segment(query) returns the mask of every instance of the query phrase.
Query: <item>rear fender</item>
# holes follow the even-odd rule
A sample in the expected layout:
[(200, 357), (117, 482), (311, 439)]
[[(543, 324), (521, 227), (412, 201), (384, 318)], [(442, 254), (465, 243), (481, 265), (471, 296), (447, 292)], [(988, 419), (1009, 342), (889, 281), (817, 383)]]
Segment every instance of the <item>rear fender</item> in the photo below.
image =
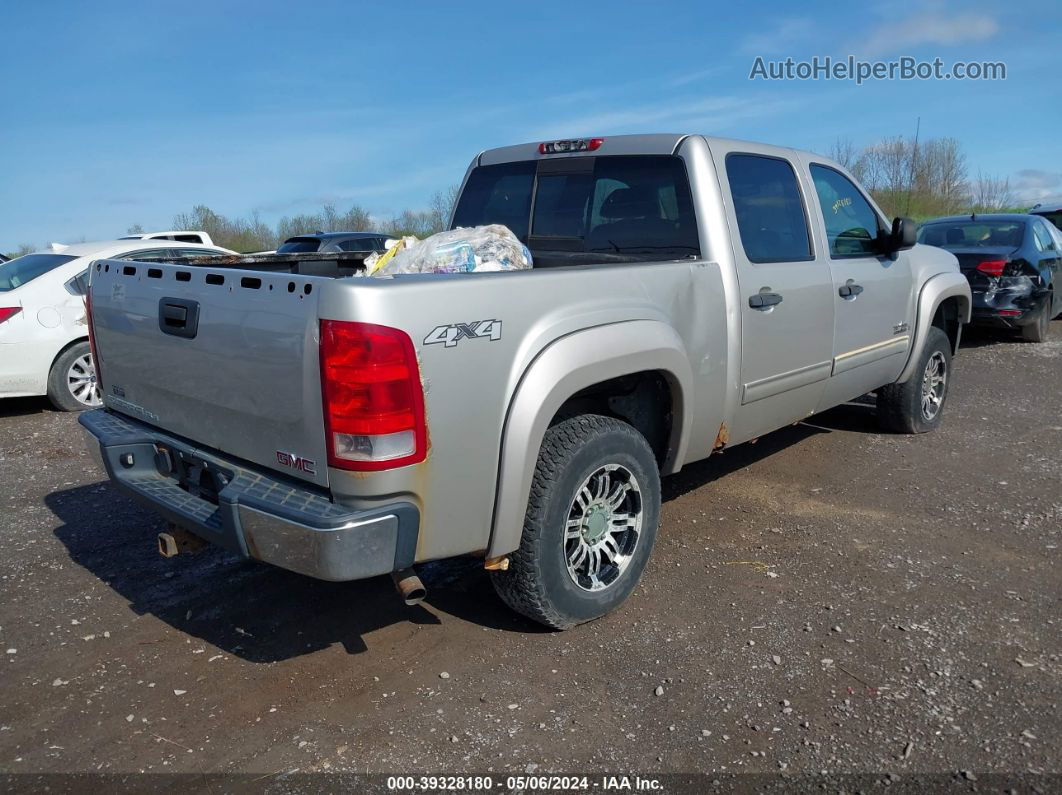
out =
[(940, 273), (928, 279), (920, 291), (917, 303), (914, 337), (908, 362), (896, 382), (906, 382), (914, 373), (938, 307), (946, 300), (953, 297), (958, 299), (959, 307), (959, 320), (961, 324), (969, 323), (971, 315), (971, 295), (969, 283), (963, 274), (957, 271)]
[(691, 424), (692, 372), (683, 343), (672, 327), (660, 322), (644, 320), (600, 326), (563, 337), (544, 349), (527, 368), (509, 405), (502, 438), (497, 495), (488, 557), (495, 557), (512, 552), (519, 547), (533, 474), (544, 435), (550, 423), (566, 400), (581, 390), (609, 379), (645, 371), (660, 371), (670, 383), (673, 419), (667, 454), (661, 470), (666, 474), (677, 470), (685, 456)]

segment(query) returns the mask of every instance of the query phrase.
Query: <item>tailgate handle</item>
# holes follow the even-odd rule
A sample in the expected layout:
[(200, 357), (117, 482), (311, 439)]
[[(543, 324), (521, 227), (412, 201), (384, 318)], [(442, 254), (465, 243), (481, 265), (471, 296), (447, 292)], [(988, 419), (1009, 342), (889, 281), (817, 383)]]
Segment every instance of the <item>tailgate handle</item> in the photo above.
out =
[(195, 338), (198, 329), (199, 311), (199, 302), (191, 300), (174, 298), (164, 298), (159, 301), (159, 328), (163, 333), (184, 338)]

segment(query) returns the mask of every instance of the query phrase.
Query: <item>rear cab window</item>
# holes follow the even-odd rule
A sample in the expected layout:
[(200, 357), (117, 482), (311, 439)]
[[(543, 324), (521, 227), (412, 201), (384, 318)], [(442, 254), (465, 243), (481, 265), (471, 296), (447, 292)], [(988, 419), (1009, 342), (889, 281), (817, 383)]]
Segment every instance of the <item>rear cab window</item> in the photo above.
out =
[(476, 167), (469, 176), (454, 215), (454, 228), (498, 223), (506, 226), (531, 249), (536, 267), (611, 262), (648, 262), (700, 257), (700, 247), (689, 182), (684, 163), (678, 156), (636, 156), (578, 157), (537, 161), (524, 161)]
[(66, 263), (76, 259), (76, 256), (51, 254), (29, 254), (0, 264), (0, 292), (7, 292), (22, 286)]

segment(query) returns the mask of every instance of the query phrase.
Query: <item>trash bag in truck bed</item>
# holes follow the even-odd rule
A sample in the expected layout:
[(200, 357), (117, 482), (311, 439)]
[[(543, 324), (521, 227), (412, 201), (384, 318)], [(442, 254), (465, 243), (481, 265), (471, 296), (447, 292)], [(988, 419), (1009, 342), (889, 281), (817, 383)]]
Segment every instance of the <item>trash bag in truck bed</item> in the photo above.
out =
[(532, 257), (529, 250), (507, 227), (498, 224), (477, 227), (459, 228), (439, 233), (422, 240), (411, 237), (403, 238), (382, 256), (366, 259), (367, 274), (374, 276), (388, 276), (405, 273), (449, 273), (499, 271), (526, 269), (532, 267)]

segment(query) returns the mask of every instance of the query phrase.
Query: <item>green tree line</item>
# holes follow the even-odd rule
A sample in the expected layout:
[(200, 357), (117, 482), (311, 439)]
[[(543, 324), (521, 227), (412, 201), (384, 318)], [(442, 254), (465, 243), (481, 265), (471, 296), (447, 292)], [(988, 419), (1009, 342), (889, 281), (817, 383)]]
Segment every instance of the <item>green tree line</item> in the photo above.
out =
[[(377, 217), (357, 203), (344, 212), (339, 211), (334, 204), (325, 204), (319, 212), (282, 217), (273, 227), (265, 223), (255, 211), (245, 218), (231, 218), (217, 213), (205, 205), (197, 205), (187, 212), (178, 213), (173, 220), (173, 229), (203, 231), (208, 233), (217, 245), (241, 252), (273, 250), (290, 237), (306, 233), (348, 231), (374, 231), (394, 236), (413, 235), (423, 238), (445, 229), (458, 191), (457, 185), (447, 190), (436, 192), (425, 210), (406, 210), (389, 217)], [(130, 234), (145, 231), (137, 224), (129, 229)]]
[[(216, 212), (206, 205), (196, 205), (188, 211), (177, 213), (172, 220), (172, 229), (205, 231), (218, 246), (245, 253), (276, 249), (283, 241), (296, 235), (317, 232), (354, 231), (374, 231), (394, 236), (413, 235), (422, 238), (445, 229), (460, 187), (455, 185), (433, 194), (427, 209), (415, 210), (408, 209), (390, 216), (376, 216), (357, 203), (342, 213), (332, 204), (325, 204), (319, 212), (283, 217), (272, 227), (263, 221), (256, 210), (245, 217), (230, 217)], [(7, 256), (12, 258), (40, 250), (38, 246), (24, 244)], [(138, 222), (127, 227), (127, 234), (138, 234), (148, 231)]]

